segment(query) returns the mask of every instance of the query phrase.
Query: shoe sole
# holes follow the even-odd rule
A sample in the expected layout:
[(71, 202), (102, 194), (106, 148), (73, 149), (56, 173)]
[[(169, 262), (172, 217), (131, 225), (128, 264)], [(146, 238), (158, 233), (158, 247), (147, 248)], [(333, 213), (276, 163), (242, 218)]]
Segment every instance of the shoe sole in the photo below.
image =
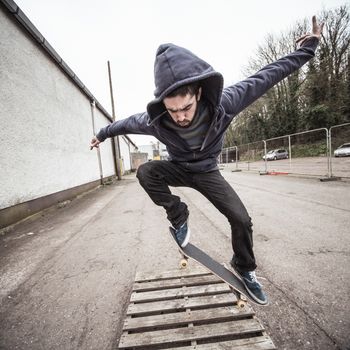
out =
[(246, 282), (245, 282), (244, 278), (241, 277), (241, 279), (244, 285), (246, 290), (252, 299), (258, 303), (258, 304), (265, 305), (265, 307), (268, 303), (268, 299), (265, 300), (267, 301), (263, 301), (257, 298), (250, 290), (247, 286)]
[(180, 246), (182, 247), (180, 248), (185, 248), (189, 242), (190, 236), (191, 233), (190, 228), (188, 228), (186, 237), (185, 238), (185, 239)]

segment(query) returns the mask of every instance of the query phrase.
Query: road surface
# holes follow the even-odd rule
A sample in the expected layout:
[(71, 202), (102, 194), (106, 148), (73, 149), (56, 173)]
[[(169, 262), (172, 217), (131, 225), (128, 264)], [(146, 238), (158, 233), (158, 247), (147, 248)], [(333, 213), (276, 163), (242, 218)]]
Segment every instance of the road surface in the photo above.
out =
[[(0, 349), (116, 349), (118, 343), (135, 273), (172, 270), (177, 266), (179, 257), (167, 229), (168, 224), (162, 209), (154, 205), (138, 184), (135, 176), (131, 174), (118, 183), (100, 188), (58, 208), (52, 209), (20, 224), (0, 238)], [(318, 180), (284, 176), (261, 176), (248, 172), (235, 173), (224, 171), (224, 175), (241, 197), (253, 219), (254, 227), (255, 250), (259, 266), (257, 272), (270, 298), (270, 307), (253, 307), (278, 349), (350, 349), (350, 229), (350, 182), (322, 182)], [(174, 189), (189, 205), (191, 216), (192, 242), (199, 245), (216, 259), (228, 262), (232, 255), (229, 222), (202, 195), (188, 188)]]

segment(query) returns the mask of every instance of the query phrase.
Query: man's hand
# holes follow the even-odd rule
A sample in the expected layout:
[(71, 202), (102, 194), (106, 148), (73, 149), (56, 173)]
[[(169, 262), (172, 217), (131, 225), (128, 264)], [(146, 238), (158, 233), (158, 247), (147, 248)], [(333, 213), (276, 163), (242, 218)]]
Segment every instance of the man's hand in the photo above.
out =
[(91, 141), (90, 145), (90, 149), (91, 151), (94, 147), (99, 148), (99, 144), (102, 143), (96, 138), (98, 137), (94, 136)]
[(296, 43), (299, 44), (299, 47), (308, 39), (312, 37), (316, 37), (316, 38), (320, 39), (324, 25), (324, 23), (318, 24), (317, 23), (316, 16), (313, 16), (312, 19), (312, 33), (307, 33), (303, 35), (296, 40)]

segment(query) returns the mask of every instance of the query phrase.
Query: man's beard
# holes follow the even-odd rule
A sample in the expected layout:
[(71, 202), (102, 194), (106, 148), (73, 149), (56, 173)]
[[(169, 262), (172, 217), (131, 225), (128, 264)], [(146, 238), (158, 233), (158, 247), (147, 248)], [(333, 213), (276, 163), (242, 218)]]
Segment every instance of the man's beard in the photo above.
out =
[(177, 124), (178, 125), (182, 127), (186, 127), (190, 125), (191, 121), (186, 119), (180, 122), (181, 121), (178, 121)]

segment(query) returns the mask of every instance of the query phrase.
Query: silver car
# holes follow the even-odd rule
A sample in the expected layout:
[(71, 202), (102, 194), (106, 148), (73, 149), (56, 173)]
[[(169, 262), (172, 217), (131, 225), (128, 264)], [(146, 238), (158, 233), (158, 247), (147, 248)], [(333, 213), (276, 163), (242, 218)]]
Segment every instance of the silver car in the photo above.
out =
[(350, 156), (350, 143), (347, 143), (343, 144), (334, 151), (334, 156), (337, 157), (341, 157)]
[(283, 159), (287, 159), (289, 156), (288, 151), (287, 151), (284, 149), (276, 149), (270, 151), (265, 155), (263, 157), (264, 160), (272, 160)]

